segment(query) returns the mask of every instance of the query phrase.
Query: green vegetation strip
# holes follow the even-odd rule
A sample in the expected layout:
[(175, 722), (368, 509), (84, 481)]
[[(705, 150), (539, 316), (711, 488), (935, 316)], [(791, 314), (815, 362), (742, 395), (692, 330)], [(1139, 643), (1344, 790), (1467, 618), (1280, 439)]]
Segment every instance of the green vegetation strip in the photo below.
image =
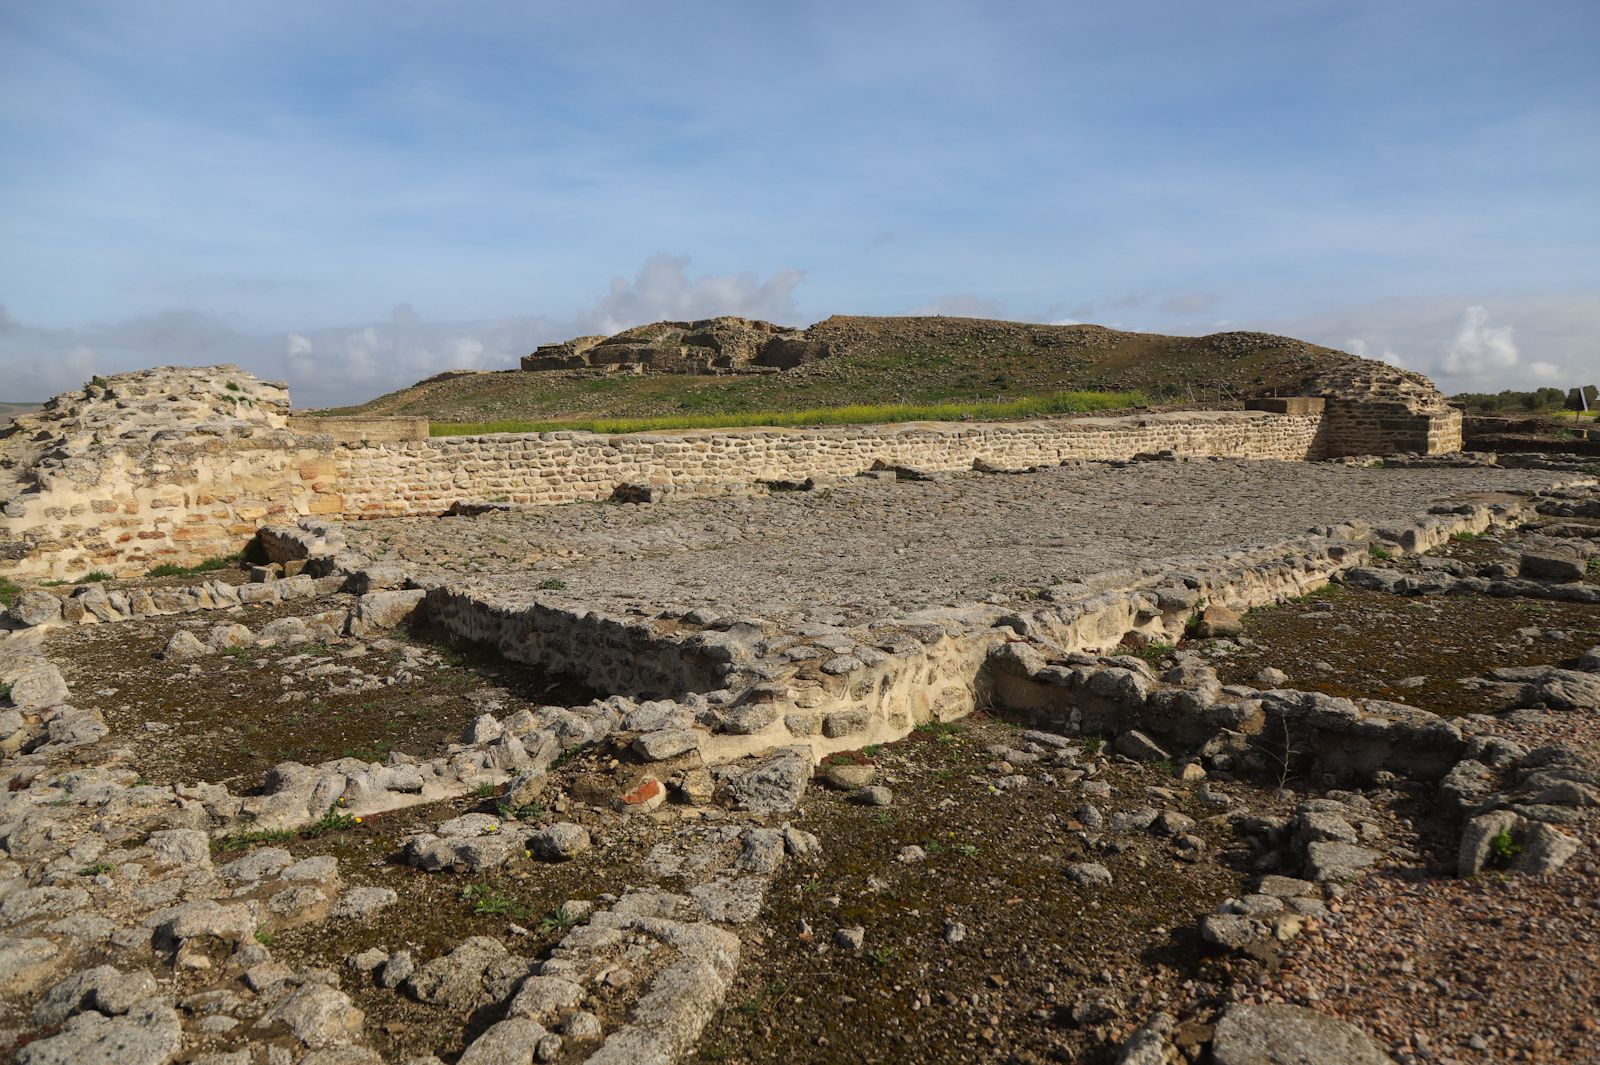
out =
[(1143, 405), (1146, 398), (1139, 392), (1097, 392), (1069, 391), (1002, 401), (950, 402), (926, 405), (899, 404), (861, 405), (791, 411), (689, 414), (646, 417), (580, 420), (510, 420), (462, 423), (433, 422), (429, 427), (431, 436), (446, 436), (573, 431), (615, 434), (671, 430), (749, 427), (806, 427), (828, 425), (860, 425), (917, 421), (1014, 420), (1062, 414), (1123, 409)]

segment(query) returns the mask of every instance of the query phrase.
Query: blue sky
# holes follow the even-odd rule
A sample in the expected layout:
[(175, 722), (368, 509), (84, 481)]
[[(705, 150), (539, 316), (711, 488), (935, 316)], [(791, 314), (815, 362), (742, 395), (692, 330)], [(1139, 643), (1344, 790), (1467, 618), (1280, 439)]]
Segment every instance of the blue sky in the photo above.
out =
[(0, 398), (37, 398), (101, 373), (153, 364), (234, 361), (290, 384), (302, 404), (356, 400), (451, 366), (505, 367), (538, 342), (660, 318), (742, 313), (802, 324), (836, 313), (961, 313), (1190, 333), (1249, 328), (1288, 332), (1421, 368), (1451, 391), (1600, 379), (1600, 5), (1591, 0), (1028, 3), (360, 3), (54, 3), (0, 5)]

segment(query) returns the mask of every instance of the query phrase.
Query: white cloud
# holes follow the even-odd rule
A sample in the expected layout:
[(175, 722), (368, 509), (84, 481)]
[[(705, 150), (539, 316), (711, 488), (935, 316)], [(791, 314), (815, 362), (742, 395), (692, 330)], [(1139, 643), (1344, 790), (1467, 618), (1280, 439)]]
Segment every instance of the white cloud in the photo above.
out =
[(1488, 309), (1481, 305), (1472, 305), (1464, 310), (1454, 339), (1436, 364), (1438, 371), (1443, 375), (1476, 377), (1516, 367), (1521, 356), (1514, 339), (1512, 326), (1490, 326)]
[[(356, 403), (448, 369), (506, 369), (540, 344), (662, 319), (692, 319), (728, 313), (795, 324), (794, 294), (804, 275), (797, 269), (780, 269), (764, 279), (753, 274), (692, 275), (686, 258), (656, 254), (630, 279), (618, 278), (599, 299), (576, 312), (559, 316), (530, 315), (479, 321), (425, 321), (410, 303), (396, 303), (383, 321), (264, 334), (247, 332), (230, 317), (184, 308), (74, 329), (46, 329), (13, 320), (0, 309), (0, 400), (38, 400), (76, 387), (92, 376), (158, 365), (236, 362), (264, 378), (288, 380), (298, 406)], [(1494, 298), (1439, 297), (1364, 304), (1295, 319), (1226, 323), (1228, 328), (1260, 329), (1292, 335), (1430, 374), (1446, 392), (1600, 383), (1600, 294), (1567, 294)], [(1002, 305), (969, 292), (941, 296), (915, 313), (1007, 318)], [(1093, 318), (1060, 311), (1041, 317), (1062, 325)]]
[(1342, 346), (1343, 350), (1363, 358), (1370, 358), (1385, 362), (1398, 367), (1403, 367), (1404, 363), (1398, 354), (1388, 349), (1383, 349), (1377, 352), (1372, 352), (1370, 346), (1364, 338), (1354, 337), (1346, 340)]
[(1254, 327), (1282, 333), (1397, 364), (1429, 375), (1447, 393), (1600, 383), (1600, 293), (1549, 293), (1536, 295), (1483, 298), (1440, 297), (1390, 300), (1353, 306), (1298, 318), (1257, 322)]
[(123, 321), (70, 330), (39, 329), (13, 322), (0, 311), (0, 400), (37, 400), (77, 387), (96, 373), (113, 373), (159, 365), (237, 363), (266, 379), (286, 378), (297, 406), (354, 404), (451, 369), (493, 370), (516, 367), (518, 358), (541, 344), (587, 333), (611, 332), (650, 321), (736, 315), (793, 323), (798, 319), (792, 297), (804, 274), (787, 267), (762, 280), (753, 273), (690, 276), (688, 258), (656, 254), (647, 260), (632, 281), (616, 278), (605, 295), (574, 315), (558, 318), (536, 315), (467, 322), (426, 322), (409, 302), (396, 303), (383, 322), (261, 335), (242, 331), (227, 317), (191, 309), (172, 309)]
[(619, 277), (612, 280), (608, 294), (593, 307), (578, 316), (578, 322), (590, 333), (613, 333), (632, 326), (660, 320), (693, 320), (724, 315), (735, 315), (792, 324), (797, 318), (792, 294), (804, 277), (802, 270), (783, 267), (763, 282), (750, 271), (735, 275), (688, 277), (689, 257), (659, 254), (649, 257), (631, 282)]

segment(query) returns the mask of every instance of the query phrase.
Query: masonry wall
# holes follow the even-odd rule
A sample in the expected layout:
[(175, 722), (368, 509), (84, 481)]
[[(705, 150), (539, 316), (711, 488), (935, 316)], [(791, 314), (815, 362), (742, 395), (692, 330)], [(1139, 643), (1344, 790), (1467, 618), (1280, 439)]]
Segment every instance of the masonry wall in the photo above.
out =
[(1354, 400), (1329, 398), (1326, 403), (1325, 444), (1328, 456), (1383, 455), (1408, 453), (1445, 454), (1461, 451), (1463, 439), (1463, 413), (1450, 407), (1435, 411), (1419, 411), (1404, 403), (1387, 404), (1369, 399)]
[(136, 576), (161, 563), (187, 564), (241, 550), (261, 525), (309, 515), (340, 516), (343, 505), (337, 490), (340, 450), (331, 441), (277, 433), (263, 439), (234, 439), (106, 449), (99, 455), (93, 478), (50, 477), (39, 489), (16, 496), (7, 504), (0, 532), (0, 576), (76, 579), (99, 569), (117, 576)]
[(344, 452), (341, 488), (344, 513), (353, 517), (438, 513), (457, 501), (551, 504), (610, 499), (620, 485), (638, 485), (703, 494), (732, 490), (758, 481), (795, 482), (811, 477), (851, 476), (878, 466), (906, 466), (933, 471), (968, 470), (978, 464), (1017, 469), (1072, 460), (1111, 460), (1170, 450), (1182, 455), (1291, 460), (1321, 458), (1320, 415), (1279, 416), (1258, 412), (1185, 412), (1138, 417), (1069, 419), (1019, 423), (933, 423), (798, 430), (759, 429), (606, 436), (574, 432), (433, 439), (425, 443), (372, 447)]
[(906, 466), (935, 471), (972, 469), (975, 464), (1007, 469), (1077, 460), (1111, 460), (1170, 450), (1182, 455), (1291, 460), (1322, 457), (1322, 417), (1246, 412), (1177, 412), (1137, 417), (1060, 419), (1018, 423), (928, 423), (784, 430), (760, 429), (607, 436), (577, 432), (469, 437), (357, 444), (281, 431), (250, 439), (221, 439), (106, 449), (92, 476), (76, 481), (58, 476), (11, 501), (0, 537), (0, 576), (73, 579), (97, 569), (129, 577), (160, 563), (188, 564), (241, 549), (260, 525), (312, 515), (336, 519), (441, 513), (457, 502), (506, 502), (538, 505), (610, 499), (621, 485), (694, 495), (746, 491), (758, 482), (849, 476), (880, 466)]

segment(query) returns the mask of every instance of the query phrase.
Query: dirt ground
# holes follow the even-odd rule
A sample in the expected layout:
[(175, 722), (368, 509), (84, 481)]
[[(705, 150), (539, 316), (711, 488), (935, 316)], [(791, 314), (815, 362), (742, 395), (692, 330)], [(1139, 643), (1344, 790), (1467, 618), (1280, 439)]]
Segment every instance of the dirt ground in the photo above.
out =
[(1247, 618), (1246, 645), (1212, 646), (1207, 657), (1225, 683), (1254, 684), (1262, 668), (1278, 668), (1288, 675), (1287, 686), (1353, 698), (1377, 698), (1406, 703), (1444, 716), (1492, 712), (1504, 707), (1504, 694), (1462, 682), (1479, 676), (1488, 667), (1565, 663), (1600, 642), (1600, 612), (1591, 606), (1527, 599), (1498, 599), (1481, 596), (1441, 596), (1412, 599), (1338, 585), (1298, 603), (1255, 611)]
[(144, 776), (153, 783), (215, 782), (248, 792), (273, 765), (290, 760), (312, 763), (345, 756), (381, 762), (394, 750), (426, 758), (459, 739), (464, 727), (486, 710), (503, 717), (525, 706), (585, 703), (594, 694), (577, 684), (429, 632), (398, 632), (370, 640), (343, 638), (267, 648), (243, 647), (175, 665), (161, 656), (168, 639), (177, 631), (189, 630), (203, 640), (213, 625), (239, 622), (258, 633), (267, 622), (286, 617), (306, 618), (348, 606), (351, 597), (341, 595), (221, 611), (58, 630), (50, 635), (46, 651), (63, 665), (68, 683), (81, 702), (101, 709), (118, 740), (132, 748)]
[[(821, 860), (788, 862), (774, 880), (759, 921), (748, 928), (736, 983), (690, 1059), (703, 1062), (1109, 1062), (1132, 1029), (1158, 1008), (1204, 1019), (1229, 1001), (1291, 1001), (1358, 1021), (1405, 1065), (1512, 1061), (1572, 1063), (1600, 1061), (1600, 821), (1574, 827), (1584, 850), (1554, 877), (1453, 877), (1456, 832), (1440, 824), (1434, 788), (1400, 781), (1371, 792), (1387, 855), (1373, 875), (1339, 891), (1277, 966), (1220, 955), (1200, 942), (1196, 919), (1251, 888), (1250, 852), (1232, 825), (1236, 814), (1281, 815), (1320, 791), (1321, 780), (1241, 781), (1213, 772), (1204, 795), (1169, 763), (1137, 763), (1110, 754), (1099, 737), (1076, 738), (1092, 789), (1071, 768), (1014, 757), (1023, 724), (984, 713), (847, 755), (894, 792), (889, 806), (867, 806), (816, 781), (791, 820), (821, 838)], [(227, 651), (182, 664), (161, 656), (172, 634), (238, 621), (257, 633), (270, 621), (343, 611), (350, 597), (326, 598), (54, 632), (47, 647), (82, 704), (97, 706), (150, 782), (219, 781), (248, 792), (276, 762), (437, 754), (481, 713), (586, 701), (596, 693), (426, 630)], [(468, 810), (507, 816), (493, 790), (311, 831), (215, 842), (218, 864), (265, 845), (337, 857), (345, 884), (393, 888), (399, 900), (374, 921), (332, 921), (271, 936), (273, 955), (293, 966), (331, 969), (366, 1016), (369, 1042), (389, 1060), (455, 1056), (497, 1016), (463, 1018), (381, 987), (349, 966), (351, 955), (376, 947), (430, 960), (472, 935), (495, 936), (528, 959), (542, 958), (571, 926), (567, 902), (602, 902), (643, 881), (674, 885), (647, 871), (649, 851), (683, 815), (676, 806), (633, 820), (589, 803), (616, 793), (617, 751), (603, 744), (560, 764), (543, 801), (517, 815), (534, 825), (573, 820), (591, 829), (595, 848), (569, 863), (516, 862), (487, 874), (421, 873), (400, 859), (403, 839)], [(1497, 714), (1494, 732), (1530, 748), (1559, 741), (1600, 756), (1600, 720), (1591, 712), (1507, 711), (1508, 692), (1477, 681), (1491, 667), (1563, 664), (1600, 643), (1600, 607), (1473, 595), (1407, 597), (1336, 586), (1296, 601), (1249, 612), (1240, 638), (1185, 642), (1231, 683), (1255, 684), (1268, 667), (1287, 673), (1287, 686), (1408, 703), (1442, 715)], [(1454, 541), (1428, 561), (1384, 560), (1406, 570), (1457, 562), (1471, 570), (1521, 550), (1521, 534), (1509, 533)], [(1199, 850), (1150, 831), (1112, 832), (1084, 809), (1106, 818), (1144, 806), (1192, 817)], [(1111, 886), (1076, 883), (1065, 869), (1086, 861), (1110, 870)], [(859, 949), (836, 937), (859, 927)]]
[[(1017, 743), (1015, 725), (980, 715), (950, 726), (926, 729), (870, 753), (880, 778), (897, 796), (893, 807), (876, 809), (850, 803), (838, 792), (815, 786), (803, 803), (804, 824), (824, 842), (822, 868), (789, 873), (774, 884), (763, 921), (769, 935), (751, 948), (724, 1011), (703, 1036), (697, 1060), (736, 1062), (961, 1062), (980, 1057), (1027, 1061), (1105, 1061), (1114, 1040), (1203, 965), (1194, 920), (1243, 886), (1244, 874), (1219, 860), (1233, 845), (1225, 813), (1201, 803), (1164, 768), (1109, 761), (1102, 777), (1114, 789), (1111, 798), (1093, 798), (1029, 766), (1027, 784), (1000, 789), (989, 745)], [(1086, 831), (1076, 814), (1088, 802), (1105, 813), (1145, 805), (1176, 809), (1194, 817), (1207, 847), (1201, 861), (1185, 862), (1174, 842), (1140, 833), (1118, 836)], [(1070, 882), (1062, 868), (1075, 861), (1101, 862), (1115, 877), (1112, 887), (1088, 887)], [(864, 949), (853, 952), (832, 945), (835, 930), (854, 926), (865, 928)], [(899, 851), (913, 845), (925, 848), (926, 860), (904, 862)], [(950, 943), (946, 930), (961, 925), (965, 937)]]

